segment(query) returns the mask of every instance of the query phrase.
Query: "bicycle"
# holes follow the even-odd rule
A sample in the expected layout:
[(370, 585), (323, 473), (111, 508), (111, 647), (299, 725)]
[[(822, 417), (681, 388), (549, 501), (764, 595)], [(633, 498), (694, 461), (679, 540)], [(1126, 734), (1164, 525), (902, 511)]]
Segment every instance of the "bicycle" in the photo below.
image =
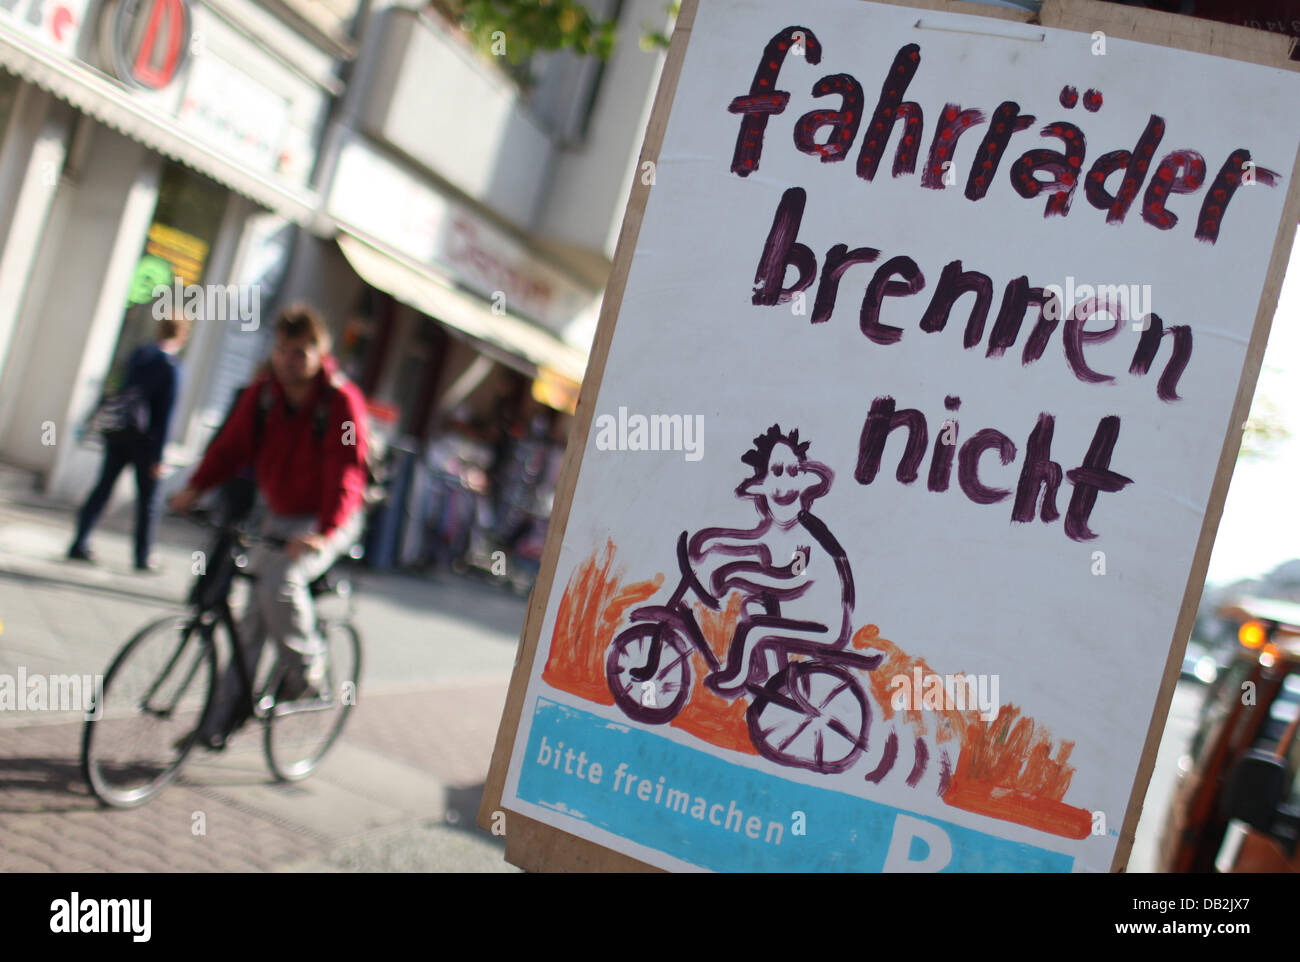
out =
[[(777, 670), (745, 683), (743, 689), (753, 698), (745, 714), (751, 741), (762, 756), (780, 764), (826, 773), (847, 771), (864, 751), (872, 714), (866, 693), (849, 669), (871, 671), (880, 665), (884, 654), (863, 655), (798, 638), (778, 638), (760, 645), (753, 658), (767, 667), (768, 653), (776, 656)], [(698, 652), (712, 673), (722, 666), (699, 626), (694, 610), (686, 600), (687, 592), (695, 594), (710, 608), (717, 611), (722, 603), (700, 583), (689, 561), (686, 532), (682, 532), (676, 546), (681, 579), (666, 604), (640, 607), (631, 612), (632, 624), (612, 640), (606, 659), (606, 677), (616, 703), (629, 718), (651, 724), (666, 724), (683, 711), (692, 687), (691, 655)], [(778, 631), (783, 620), (774, 616), (765, 620), (766, 630)], [(791, 627), (805, 624), (787, 620)]]
[[(189, 614), (162, 617), (141, 628), (117, 653), (107, 671), (83, 731), (81, 768), (95, 796), (108, 807), (131, 808), (150, 800), (175, 778), (198, 740), (203, 723), (214, 706), (217, 687), (217, 638), (223, 636), (240, 680), (238, 701), (223, 734), (227, 737), (251, 719), (263, 723), (263, 748), (271, 772), (280, 781), (298, 781), (310, 774), (336, 740), (356, 700), (361, 664), (361, 639), (353, 623), (351, 580), (337, 573), (338, 562), (309, 585), (313, 600), (333, 594), (347, 600), (347, 613), (341, 617), (330, 617), (317, 610), (317, 629), (327, 648), (325, 682), (318, 696), (289, 701), (276, 697), (284, 675), (278, 654), (260, 686), (256, 683), (260, 661), (250, 664), (229, 599), (236, 579), (256, 579), (249, 569), (248, 549), (257, 542), (283, 549), (285, 539), (253, 535), (230, 523), (217, 524), (214, 546), (188, 597)], [(361, 550), (356, 546), (347, 557), (358, 558)]]

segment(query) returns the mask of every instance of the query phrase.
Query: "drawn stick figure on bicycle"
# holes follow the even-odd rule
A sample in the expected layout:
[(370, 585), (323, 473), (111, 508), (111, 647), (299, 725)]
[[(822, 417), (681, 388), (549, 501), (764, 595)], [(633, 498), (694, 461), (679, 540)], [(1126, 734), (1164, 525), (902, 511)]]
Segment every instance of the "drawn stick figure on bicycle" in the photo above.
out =
[[(882, 658), (848, 651), (855, 591), (846, 552), (810, 506), (828, 491), (834, 476), (827, 466), (807, 458), (807, 442), (773, 424), (741, 458), (753, 471), (736, 489), (737, 497), (752, 501), (760, 519), (753, 528), (705, 528), (688, 539), (686, 531), (678, 538), (677, 559), (682, 578), (666, 604), (634, 609), (631, 625), (613, 640), (607, 660), (607, 677), (617, 704), (632, 718), (649, 723), (665, 723), (680, 713), (691, 695), (691, 653), (698, 652), (711, 670), (703, 683), (722, 697), (751, 697), (747, 718), (753, 743), (762, 755), (780, 763), (831, 773), (849, 768), (865, 747), (871, 712), (863, 689), (852, 670), (873, 670)], [(741, 616), (723, 662), (705, 640), (687, 596), (693, 595), (715, 611), (731, 590), (743, 596)]]

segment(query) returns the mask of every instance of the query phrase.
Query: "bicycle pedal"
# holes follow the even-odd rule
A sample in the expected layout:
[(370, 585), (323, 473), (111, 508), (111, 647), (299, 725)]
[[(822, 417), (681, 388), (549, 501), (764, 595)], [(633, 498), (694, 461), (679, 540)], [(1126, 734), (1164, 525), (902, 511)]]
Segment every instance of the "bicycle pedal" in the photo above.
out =
[(228, 736), (212, 735), (208, 736), (201, 736), (194, 741), (194, 747), (212, 753), (224, 751), (228, 744)]
[(301, 713), (326, 711), (334, 709), (338, 704), (333, 698), (314, 696), (307, 698), (302, 698), (292, 701), (278, 701), (270, 714), (275, 717)]

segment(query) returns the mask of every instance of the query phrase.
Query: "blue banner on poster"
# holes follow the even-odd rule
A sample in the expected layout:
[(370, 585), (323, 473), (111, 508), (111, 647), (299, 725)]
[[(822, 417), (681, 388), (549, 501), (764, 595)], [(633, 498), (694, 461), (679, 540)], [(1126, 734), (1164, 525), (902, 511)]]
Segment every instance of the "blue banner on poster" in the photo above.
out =
[(545, 699), (538, 699), (518, 783), (519, 798), (702, 868), (720, 871), (854, 871), (911, 870), (957, 872), (1070, 872), (1074, 858), (838, 792), (801, 784), (728, 762), (645, 731)]

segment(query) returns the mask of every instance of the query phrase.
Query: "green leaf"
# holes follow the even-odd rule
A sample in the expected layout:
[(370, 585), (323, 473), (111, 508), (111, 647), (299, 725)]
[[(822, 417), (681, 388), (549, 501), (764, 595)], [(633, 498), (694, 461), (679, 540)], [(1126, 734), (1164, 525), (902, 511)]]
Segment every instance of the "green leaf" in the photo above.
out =
[(588, 10), (575, 0), (460, 0), (452, 5), (461, 25), (479, 48), (488, 54), (492, 53), (492, 34), (500, 30), (506, 37), (506, 57), (513, 64), (523, 63), (536, 52), (566, 49), (580, 55), (592, 55), (606, 60), (614, 47), (614, 25), (612, 21), (601, 22), (594, 19)]

